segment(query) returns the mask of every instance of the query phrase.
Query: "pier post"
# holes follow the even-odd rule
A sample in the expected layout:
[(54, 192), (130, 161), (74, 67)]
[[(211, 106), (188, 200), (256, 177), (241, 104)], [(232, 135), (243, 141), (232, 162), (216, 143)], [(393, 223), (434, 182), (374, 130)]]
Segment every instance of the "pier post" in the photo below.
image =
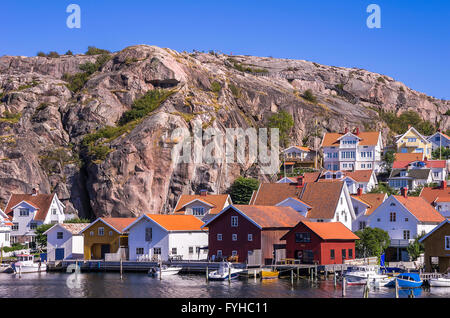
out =
[(122, 281), (123, 277), (123, 270), (122, 257), (120, 260), (120, 278)]
[(159, 265), (160, 269), (160, 274), (159, 275), (161, 281), (162, 279), (162, 260)]
[(328, 270), (326, 266), (325, 269), (325, 280), (328, 280)]
[(365, 287), (364, 286), (363, 298), (369, 298), (369, 287), (370, 289), (369, 284), (370, 284), (369, 279), (369, 274), (367, 280)]
[(206, 280), (207, 284), (209, 280), (208, 274), (209, 276), (209, 269), (207, 265), (206, 270)]
[(398, 282), (398, 278), (395, 278), (395, 298), (399, 298), (399, 289)]
[(294, 282), (293, 277), (293, 269), (291, 269), (291, 284), (292, 286)]
[(342, 282), (342, 297), (345, 297), (346, 295), (346, 279), (347, 278), (343, 277)]
[(231, 267), (229, 267), (229, 272), (228, 279), (229, 285), (231, 282)]
[(255, 271), (254, 269), (254, 281), (256, 284), (257, 278), (256, 269)]
[(297, 267), (297, 280), (299, 280), (299, 267)]
[(318, 268), (316, 264), (315, 269), (315, 280), (317, 283), (318, 277)]
[(309, 269), (310, 275), (310, 279), (312, 282), (313, 278), (313, 273), (312, 268), (309, 267), (308, 269)]
[(334, 271), (334, 285), (335, 289), (337, 285), (337, 280), (336, 271)]

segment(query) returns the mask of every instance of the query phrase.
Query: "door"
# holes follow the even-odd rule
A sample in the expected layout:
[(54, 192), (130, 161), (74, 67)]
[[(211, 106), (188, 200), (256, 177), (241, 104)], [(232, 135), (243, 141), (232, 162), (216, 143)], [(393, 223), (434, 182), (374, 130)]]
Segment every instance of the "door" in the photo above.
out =
[(101, 259), (105, 259), (105, 254), (110, 253), (110, 245), (108, 244), (102, 244), (101, 247)]
[(56, 248), (55, 251), (55, 260), (63, 260), (64, 258), (64, 248)]

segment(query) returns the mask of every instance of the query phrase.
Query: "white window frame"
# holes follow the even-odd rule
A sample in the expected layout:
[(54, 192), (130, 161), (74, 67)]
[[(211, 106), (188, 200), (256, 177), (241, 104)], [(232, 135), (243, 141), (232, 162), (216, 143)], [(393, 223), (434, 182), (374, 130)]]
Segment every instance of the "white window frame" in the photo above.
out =
[(253, 241), (253, 234), (248, 234), (248, 241), (251, 242)]
[(222, 257), (223, 255), (223, 254), (222, 250), (217, 250), (217, 257)]
[(231, 227), (238, 227), (238, 216), (231, 216)]
[(104, 236), (104, 227), (99, 227), (98, 230), (98, 236)]
[(223, 236), (220, 232), (218, 235), (217, 233), (217, 241), (222, 241), (223, 240)]
[[(137, 247), (136, 250), (136, 255), (144, 255), (144, 248), (142, 247)], [(142, 253), (139, 252), (143, 251), (142, 252)]]
[(237, 241), (238, 239), (238, 235), (235, 233), (233, 233), (232, 236), (232, 241)]
[(233, 250), (232, 252), (232, 256), (237, 256), (238, 254), (237, 250)]

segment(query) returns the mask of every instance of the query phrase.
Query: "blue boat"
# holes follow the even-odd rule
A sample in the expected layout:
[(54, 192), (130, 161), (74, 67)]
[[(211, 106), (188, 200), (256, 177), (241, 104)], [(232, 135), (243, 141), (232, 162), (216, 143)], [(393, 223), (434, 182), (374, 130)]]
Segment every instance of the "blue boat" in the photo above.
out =
[(385, 285), (387, 287), (395, 287), (395, 281), (397, 278), (399, 288), (414, 288), (421, 287), (423, 283), (418, 273), (402, 273)]

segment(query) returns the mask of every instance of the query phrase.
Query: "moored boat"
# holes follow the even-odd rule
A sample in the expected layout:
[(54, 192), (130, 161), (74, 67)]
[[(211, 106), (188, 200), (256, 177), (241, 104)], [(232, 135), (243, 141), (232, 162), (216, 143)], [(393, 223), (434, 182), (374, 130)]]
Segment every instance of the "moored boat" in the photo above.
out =
[(46, 264), (44, 263), (38, 262), (34, 262), (34, 256), (27, 254), (20, 254), (22, 255), (17, 255), (18, 261), (12, 264), (11, 266), (15, 273), (19, 273), (21, 274), (28, 273), (45, 272), (46, 270)]
[(432, 287), (450, 287), (450, 276), (448, 273), (447, 276), (448, 277), (432, 278), (429, 281), (429, 285)]
[(162, 276), (168, 276), (177, 275), (182, 269), (182, 267), (171, 267), (164, 265), (160, 267), (155, 267), (150, 269), (148, 273), (149, 276), (156, 277), (160, 277), (158, 276), (161, 275), (162, 272)]
[(279, 276), (279, 272), (274, 270), (261, 269), (261, 279), (277, 279)]
[(384, 286), (389, 287), (395, 287), (395, 283), (397, 280), (398, 284), (398, 288), (414, 288), (421, 287), (423, 283), (422, 279), (421, 279), (419, 274), (415, 273), (402, 273), (393, 279), (388, 283)]
[(208, 275), (208, 279), (214, 281), (222, 281), (230, 279), (237, 279), (242, 271), (241, 269), (234, 268), (232, 264), (229, 262), (223, 262), (219, 264), (219, 269), (215, 271), (210, 272)]
[(344, 274), (344, 276), (348, 285), (363, 285), (367, 284), (367, 279), (372, 284), (379, 285), (388, 282), (389, 278), (387, 275), (380, 274), (379, 266), (355, 266), (349, 268)]

